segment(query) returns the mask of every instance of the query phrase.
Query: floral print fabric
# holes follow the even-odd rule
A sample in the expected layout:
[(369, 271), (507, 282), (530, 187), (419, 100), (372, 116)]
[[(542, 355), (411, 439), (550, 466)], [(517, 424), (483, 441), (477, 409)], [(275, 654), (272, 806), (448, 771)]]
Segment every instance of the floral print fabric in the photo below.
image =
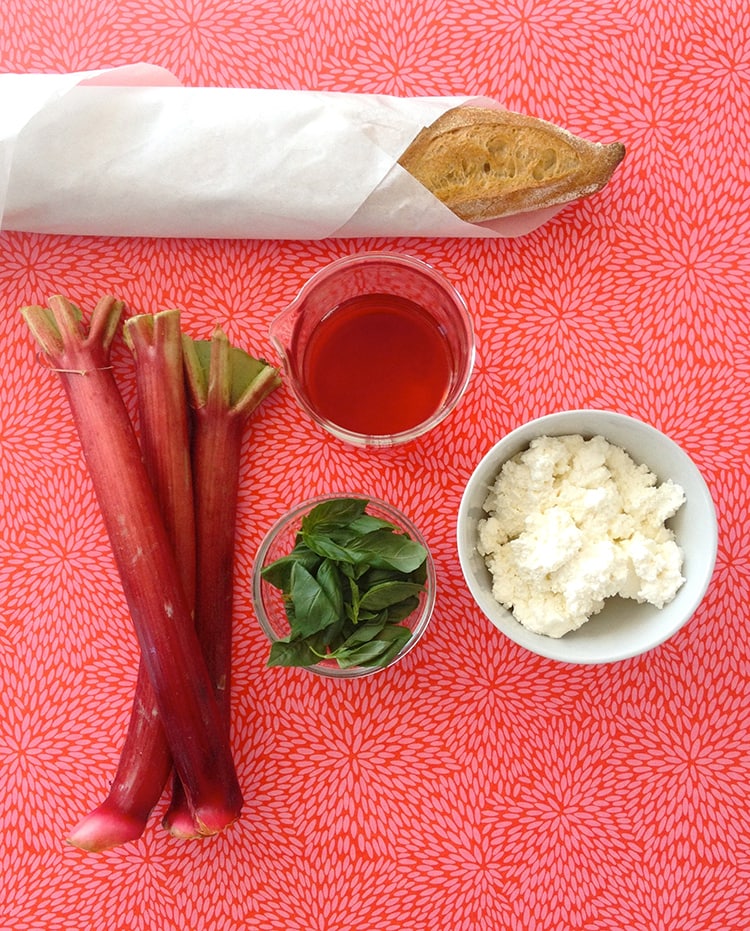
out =
[[(722, 931), (750, 927), (748, 882), (750, 702), (748, 610), (750, 595), (750, 338), (747, 168), (750, 14), (741, 2), (590, 1), (390, 0), (280, 0), (128, 0), (26, 4), (10, 0), (0, 13), (2, 70), (70, 72), (146, 60), (172, 70), (185, 84), (300, 88), (390, 94), (484, 94), (598, 141), (622, 140), (628, 153), (607, 188), (515, 240), (228, 241), (91, 238), (0, 232), (0, 451), (3, 496), (0, 511), (0, 780), (2, 811), (0, 927), (9, 931), (247, 931), (614, 931)], [(334, 258), (366, 249), (403, 251), (436, 265), (465, 296), (475, 320), (478, 346), (475, 374), (460, 407), (421, 441), (390, 451), (357, 451), (323, 434), (302, 415), (285, 387), (267, 400), (248, 431), (240, 495), (232, 738), (246, 802), (242, 818), (225, 835), (198, 843), (173, 841), (159, 826), (162, 802), (140, 841), (96, 856), (65, 846), (66, 833), (107, 794), (128, 717), (139, 655), (69, 412), (54, 374), (40, 364), (17, 308), (61, 292), (88, 308), (103, 292), (117, 293), (135, 313), (181, 306), (189, 332), (205, 336), (216, 323), (251, 353), (275, 359), (267, 326), (313, 272)], [(455, 548), (455, 520), (463, 485), (484, 452), (504, 433), (534, 416), (575, 406), (612, 409), (647, 420), (682, 445), (702, 470), (718, 508), (719, 550), (713, 581), (698, 612), (674, 638), (643, 657), (596, 667), (558, 665), (517, 648), (480, 616), (463, 584)], [(436, 558), (440, 594), (424, 640), (398, 665), (369, 679), (332, 682), (298, 670), (264, 669), (267, 646), (253, 615), (249, 584), (255, 549), (275, 518), (304, 497), (350, 491), (373, 493), (404, 509), (422, 529)], [(133, 401), (132, 368), (122, 346), (113, 356), (129, 403)], [(94, 138), (60, 140), (60, 145), (97, 145)]]

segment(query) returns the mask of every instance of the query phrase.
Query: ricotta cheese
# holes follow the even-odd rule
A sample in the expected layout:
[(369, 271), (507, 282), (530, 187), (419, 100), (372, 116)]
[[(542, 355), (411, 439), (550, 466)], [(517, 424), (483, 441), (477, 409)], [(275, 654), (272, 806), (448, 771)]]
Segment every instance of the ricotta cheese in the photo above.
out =
[(541, 437), (503, 466), (483, 504), (487, 517), (478, 523), (478, 548), (493, 578), (493, 596), (531, 631), (557, 638), (576, 629), (600, 611), (608, 598), (619, 596), (662, 607), (672, 599), (685, 580), (682, 574), (683, 554), (666, 522), (685, 502), (684, 490), (670, 479), (657, 486), (657, 477), (644, 465), (637, 465), (627, 452), (598, 435), (588, 440), (577, 434), (558, 437)]

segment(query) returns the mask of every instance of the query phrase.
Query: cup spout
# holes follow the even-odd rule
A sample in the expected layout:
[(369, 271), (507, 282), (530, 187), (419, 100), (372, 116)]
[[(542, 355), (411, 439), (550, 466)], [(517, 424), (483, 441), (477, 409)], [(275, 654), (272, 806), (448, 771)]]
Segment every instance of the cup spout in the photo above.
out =
[(283, 360), (287, 360), (289, 355), (296, 316), (296, 304), (292, 303), (278, 314), (271, 322), (269, 328), (269, 337)]

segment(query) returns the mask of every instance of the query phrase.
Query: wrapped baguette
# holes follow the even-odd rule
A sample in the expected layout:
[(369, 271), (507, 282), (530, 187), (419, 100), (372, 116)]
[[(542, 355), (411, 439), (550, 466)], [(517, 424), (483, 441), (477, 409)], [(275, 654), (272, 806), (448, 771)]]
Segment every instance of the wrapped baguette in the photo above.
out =
[[(273, 89), (182, 86), (174, 75), (156, 66), (142, 63), (93, 72), (65, 74), (0, 74), (0, 229), (74, 235), (279, 239), (357, 238), (371, 236), (512, 237), (526, 234), (554, 216), (561, 203), (603, 182), (602, 168), (592, 168), (586, 143), (542, 130), (542, 122), (509, 114), (488, 97), (414, 97)], [(535, 149), (564, 168), (564, 178), (548, 171), (535, 191), (511, 183), (508, 170), (493, 169), (504, 199), (498, 214), (498, 190), (478, 187), (477, 166), (494, 165), (499, 129), (506, 135), (518, 119), (516, 166), (533, 160), (525, 153)], [(440, 181), (437, 196), (429, 188), (441, 175), (455, 179), (465, 170), (465, 178), (453, 192)], [(461, 214), (483, 218), (478, 222), (463, 219)]]
[(467, 222), (480, 223), (527, 211), (557, 206), (594, 193), (606, 185), (626, 151), (621, 143), (600, 144), (587, 141), (549, 122), (512, 112), (471, 106), (461, 106), (449, 110), (420, 132), (400, 158), (399, 163), (458, 216)]

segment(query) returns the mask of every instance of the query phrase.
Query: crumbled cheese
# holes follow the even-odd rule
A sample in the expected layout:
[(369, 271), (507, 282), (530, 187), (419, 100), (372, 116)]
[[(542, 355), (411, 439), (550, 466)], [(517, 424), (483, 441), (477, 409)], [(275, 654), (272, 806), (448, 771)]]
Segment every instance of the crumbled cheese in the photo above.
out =
[(493, 596), (530, 630), (556, 638), (579, 627), (602, 609), (608, 597), (619, 596), (662, 607), (671, 600), (683, 583), (683, 554), (666, 522), (686, 500), (683, 489), (669, 479), (658, 486), (656, 476), (644, 465), (637, 465), (625, 451), (599, 436), (587, 440), (578, 434), (559, 437), (541, 437), (503, 466), (483, 505), (488, 517), (479, 522), (478, 550), (485, 560), (493, 578)]

